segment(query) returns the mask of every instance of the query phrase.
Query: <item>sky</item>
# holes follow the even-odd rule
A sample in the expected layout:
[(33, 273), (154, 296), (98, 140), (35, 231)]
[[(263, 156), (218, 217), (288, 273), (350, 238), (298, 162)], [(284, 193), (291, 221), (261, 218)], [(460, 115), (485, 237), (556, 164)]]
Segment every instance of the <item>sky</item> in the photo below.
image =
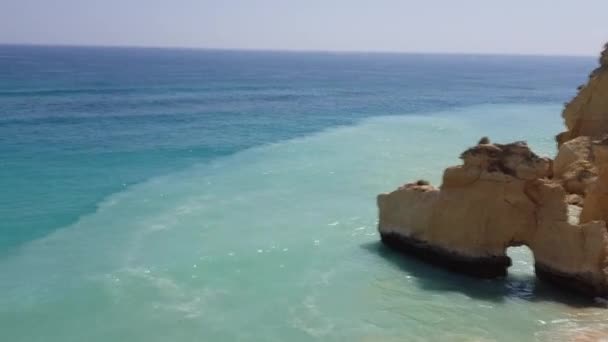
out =
[(489, 53), (567, 55), (597, 55), (604, 42), (608, 41), (608, 0), (292, 0), (0, 0), (0, 43), (13, 44), (135, 46), (247, 49), (344, 51), (444, 52), (449, 53)]

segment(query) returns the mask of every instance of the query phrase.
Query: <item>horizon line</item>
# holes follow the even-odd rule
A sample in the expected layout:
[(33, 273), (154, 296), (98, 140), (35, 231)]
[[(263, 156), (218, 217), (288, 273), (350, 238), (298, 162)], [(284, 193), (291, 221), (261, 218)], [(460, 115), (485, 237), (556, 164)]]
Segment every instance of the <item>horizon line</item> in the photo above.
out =
[(258, 48), (200, 47), (178, 46), (165, 46), (143, 45), (115, 45), (93, 44), (80, 44), (60, 43), (56, 44), (38, 43), (10, 43), (0, 42), (0, 46), (46, 47), (51, 47), (66, 48), (70, 47), (75, 48), (90, 48), (145, 49), (174, 50), (190, 50), (213, 51), (255, 52), (299, 53), (315, 53), (338, 54), (389, 54), (434, 55), (500, 56), (527, 57), (595, 57), (598, 55), (574, 54), (551, 54), (539, 53), (487, 52), (445, 52), (437, 51), (433, 52), (425, 51), (410, 51), (388, 50), (336, 50), (306, 49)]

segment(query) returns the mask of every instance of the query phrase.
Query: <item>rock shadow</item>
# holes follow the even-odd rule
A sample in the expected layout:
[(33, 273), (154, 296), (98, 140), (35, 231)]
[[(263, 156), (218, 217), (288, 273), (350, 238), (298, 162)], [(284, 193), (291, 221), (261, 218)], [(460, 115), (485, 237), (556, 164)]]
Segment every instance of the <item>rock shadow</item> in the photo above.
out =
[(379, 241), (362, 244), (362, 248), (384, 259), (393, 266), (414, 278), (416, 286), (428, 291), (443, 292), (457, 292), (476, 299), (494, 302), (502, 302), (508, 299), (519, 299), (531, 302), (554, 302), (564, 304), (574, 308), (605, 307), (591, 298), (573, 293), (564, 291), (536, 278), (535, 274), (510, 274), (506, 277), (491, 279), (482, 279), (460, 274), (429, 264), (410, 256), (405, 255), (386, 246)]

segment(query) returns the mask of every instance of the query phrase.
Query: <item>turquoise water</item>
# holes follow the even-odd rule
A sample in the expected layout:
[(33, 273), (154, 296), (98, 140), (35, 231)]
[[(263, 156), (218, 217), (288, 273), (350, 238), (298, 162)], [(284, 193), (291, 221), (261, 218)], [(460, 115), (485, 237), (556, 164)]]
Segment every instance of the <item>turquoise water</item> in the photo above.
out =
[[(54, 49), (7, 47), (4, 52), (42, 63), (26, 77), (23, 68), (4, 62), (2, 71), (13, 86), (2, 84), (0, 133), (2, 158), (2, 212), (0, 268), (0, 329), (4, 340), (17, 341), (316, 341), (550, 341), (607, 328), (604, 308), (587, 306), (595, 303), (563, 293), (533, 279), (531, 254), (525, 249), (510, 249), (514, 264), (506, 280), (483, 281), (457, 276), (399, 256), (380, 246), (376, 230), (375, 195), (422, 177), (438, 183), (443, 168), (456, 163), (460, 152), (486, 134), (496, 141), (528, 140), (536, 152), (554, 154), (553, 135), (561, 129), (560, 102), (568, 98), (586, 73), (576, 74), (594, 63), (587, 59), (512, 57), (287, 54), (146, 50), (81, 50), (58, 52)], [(63, 66), (55, 77), (40, 55)], [(118, 61), (133, 61), (131, 68), (120, 67)]]

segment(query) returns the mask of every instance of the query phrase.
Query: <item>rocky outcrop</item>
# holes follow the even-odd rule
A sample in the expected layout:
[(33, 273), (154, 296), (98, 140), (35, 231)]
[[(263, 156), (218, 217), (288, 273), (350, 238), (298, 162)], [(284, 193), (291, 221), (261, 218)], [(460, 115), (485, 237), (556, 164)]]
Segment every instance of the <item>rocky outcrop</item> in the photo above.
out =
[(424, 181), (407, 184), (390, 193), (378, 195), (377, 201), (379, 212), (379, 232), (384, 243), (399, 250), (461, 273), (488, 278), (505, 275), (511, 262), (506, 253), (507, 247), (525, 245), (534, 253), (536, 275), (561, 286), (592, 295), (608, 295), (608, 231), (605, 224), (608, 219), (608, 138), (602, 138), (608, 131), (608, 45), (601, 58), (601, 66), (593, 72), (589, 82), (566, 107), (564, 116), (568, 130), (558, 136), (559, 151), (554, 161), (534, 154), (524, 142), (505, 144), (493, 144), (485, 137), (461, 154), (463, 164), (445, 169), (441, 186), (437, 188)]
[(595, 158), (595, 162), (598, 166), (599, 170), (599, 174), (596, 181), (590, 184), (585, 200), (581, 216), (581, 221), (586, 222), (596, 220), (601, 220), (608, 223), (608, 137), (594, 142), (592, 147)]
[(562, 114), (567, 128), (567, 131), (561, 133), (556, 136), (557, 143), (560, 145), (572, 139), (582, 136), (599, 137), (608, 132), (608, 44), (606, 44), (600, 58), (600, 66), (589, 74), (589, 80), (587, 84), (579, 87), (579, 91), (576, 97), (566, 105)]
[(592, 140), (589, 136), (581, 136), (566, 142), (561, 145), (553, 163), (553, 173), (556, 179), (559, 179), (567, 192), (582, 195), (584, 195), (590, 185), (596, 180), (598, 172), (591, 146)]

